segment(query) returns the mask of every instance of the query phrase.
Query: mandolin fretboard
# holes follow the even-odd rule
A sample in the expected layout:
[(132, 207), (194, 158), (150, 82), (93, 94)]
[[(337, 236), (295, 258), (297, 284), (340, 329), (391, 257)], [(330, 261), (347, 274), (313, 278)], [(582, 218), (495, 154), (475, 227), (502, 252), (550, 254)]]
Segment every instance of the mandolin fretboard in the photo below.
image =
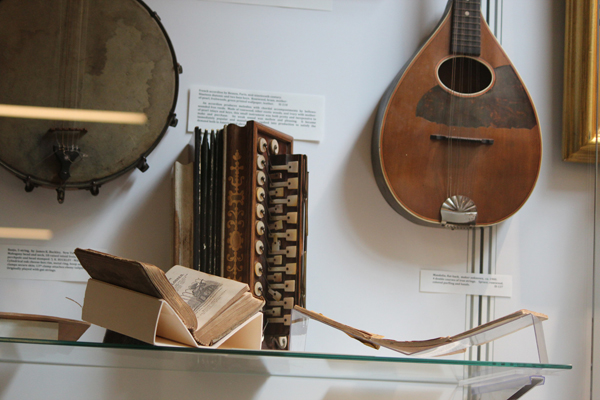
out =
[(481, 0), (455, 0), (453, 5), (452, 22), (451, 54), (459, 55), (466, 55), (479, 56), (481, 49), (481, 28), (480, 21)]

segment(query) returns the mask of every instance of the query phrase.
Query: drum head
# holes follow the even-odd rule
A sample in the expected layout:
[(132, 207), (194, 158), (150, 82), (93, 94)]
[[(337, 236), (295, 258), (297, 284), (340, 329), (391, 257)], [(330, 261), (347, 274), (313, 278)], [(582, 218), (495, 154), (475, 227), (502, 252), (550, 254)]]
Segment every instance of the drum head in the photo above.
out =
[[(148, 121), (142, 125), (0, 117), (0, 164), (31, 185), (60, 188), (96, 189), (102, 184), (137, 166), (155, 147), (173, 119), (178, 87), (178, 66), (169, 38), (154, 13), (142, 1), (132, 0), (0, 0), (0, 104), (66, 108), (144, 113)], [(64, 175), (65, 164), (69, 176)]]

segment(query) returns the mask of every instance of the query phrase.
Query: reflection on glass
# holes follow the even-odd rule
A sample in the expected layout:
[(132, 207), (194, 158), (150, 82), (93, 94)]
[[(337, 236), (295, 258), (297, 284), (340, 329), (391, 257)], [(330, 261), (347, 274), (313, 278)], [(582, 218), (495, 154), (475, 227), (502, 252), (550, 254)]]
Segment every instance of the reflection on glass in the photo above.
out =
[(81, 109), (42, 107), (0, 104), (0, 117), (24, 118), (33, 119), (55, 120), (64, 121), (78, 121), (140, 125), (147, 123), (147, 117), (144, 113), (140, 113), (116, 111), (88, 110)]
[(47, 229), (38, 229), (20, 228), (0, 227), (0, 238), (9, 239), (19, 239), (42, 240), (50, 240), (53, 236), (52, 231)]

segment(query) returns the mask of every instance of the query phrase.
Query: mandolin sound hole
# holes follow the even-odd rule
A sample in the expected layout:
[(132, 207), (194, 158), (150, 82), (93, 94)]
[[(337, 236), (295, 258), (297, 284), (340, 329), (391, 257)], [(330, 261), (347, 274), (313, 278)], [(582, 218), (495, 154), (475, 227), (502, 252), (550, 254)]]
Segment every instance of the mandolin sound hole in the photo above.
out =
[(459, 56), (449, 58), (440, 64), (438, 71), (438, 78), (441, 83), (446, 89), (459, 94), (468, 95), (475, 95), (483, 92), (491, 86), (493, 81), (493, 75), (490, 67), (478, 60), (470, 57)]

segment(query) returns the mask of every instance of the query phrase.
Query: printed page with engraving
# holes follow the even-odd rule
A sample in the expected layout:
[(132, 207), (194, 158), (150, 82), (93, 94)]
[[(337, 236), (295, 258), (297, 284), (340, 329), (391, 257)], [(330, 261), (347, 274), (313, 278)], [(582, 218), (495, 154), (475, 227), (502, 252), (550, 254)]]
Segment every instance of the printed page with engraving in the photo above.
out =
[(187, 304), (191, 306), (198, 320), (198, 327), (202, 327), (220, 313), (238, 300), (249, 288), (247, 284), (204, 273), (203, 272), (177, 265), (172, 268), (165, 274), (177, 292)]

